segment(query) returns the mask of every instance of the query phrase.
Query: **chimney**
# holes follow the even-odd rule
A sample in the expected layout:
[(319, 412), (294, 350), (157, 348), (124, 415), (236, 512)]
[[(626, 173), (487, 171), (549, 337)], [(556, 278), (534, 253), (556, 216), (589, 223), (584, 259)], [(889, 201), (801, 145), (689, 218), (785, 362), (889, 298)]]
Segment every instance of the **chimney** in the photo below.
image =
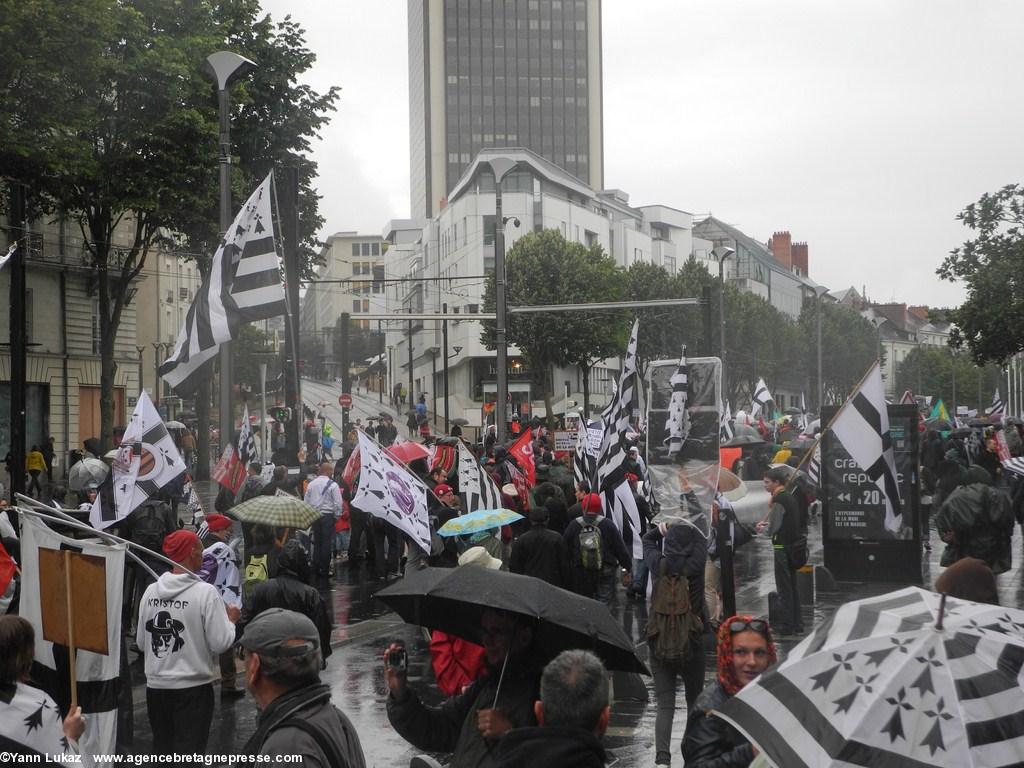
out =
[(808, 246), (806, 242), (792, 244), (792, 265), (794, 269), (798, 271), (802, 276), (809, 276), (808, 265)]
[(790, 232), (786, 231), (775, 232), (768, 245), (776, 260), (787, 270), (791, 270), (793, 265), (792, 252), (792, 241)]

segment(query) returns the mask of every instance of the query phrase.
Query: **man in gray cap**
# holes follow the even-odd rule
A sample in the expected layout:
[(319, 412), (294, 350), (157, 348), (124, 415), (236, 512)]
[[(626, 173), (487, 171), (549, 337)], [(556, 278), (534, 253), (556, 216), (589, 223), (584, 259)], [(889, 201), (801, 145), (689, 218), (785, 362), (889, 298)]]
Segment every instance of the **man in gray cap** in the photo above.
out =
[(365, 760), (357, 734), (349, 719), (331, 704), (329, 687), (320, 682), (321, 655), (319, 633), (313, 622), (303, 614), (278, 608), (272, 608), (260, 613), (246, 628), (240, 642), (244, 655), (246, 684), (261, 710), (256, 731), (242, 750), (242, 754), (285, 755), (303, 755), (303, 765), (317, 768), (365, 768)]

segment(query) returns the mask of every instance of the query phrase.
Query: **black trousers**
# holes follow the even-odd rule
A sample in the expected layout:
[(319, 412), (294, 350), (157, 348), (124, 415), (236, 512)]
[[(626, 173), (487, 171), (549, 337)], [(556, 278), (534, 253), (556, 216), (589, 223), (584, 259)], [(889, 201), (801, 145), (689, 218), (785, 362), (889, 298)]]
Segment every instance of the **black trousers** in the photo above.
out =
[(203, 685), (181, 689), (156, 689), (147, 687), (146, 692), (148, 715), (153, 735), (153, 754), (205, 754), (214, 710), (214, 696), (213, 683)]
[(774, 552), (774, 569), (776, 588), (779, 599), (781, 617), (780, 621), (784, 629), (799, 632), (803, 631), (800, 602), (796, 584), (796, 570), (789, 565), (787, 554), (785, 548), (776, 548)]
[(318, 575), (330, 575), (334, 533), (335, 517), (331, 515), (324, 515), (315, 522), (313, 527), (314, 541), (314, 569)]
[[(402, 542), (399, 530), (384, 520), (374, 517), (372, 521), (374, 560), (372, 570), (374, 576), (384, 576), (388, 573), (393, 573), (399, 570), (402, 547)], [(387, 545), (387, 551), (385, 556), (385, 541)]]
[[(357, 560), (366, 554), (367, 549), (372, 549), (371, 517), (369, 513), (350, 507), (350, 533), (348, 559), (350, 564), (354, 564)], [(366, 545), (362, 544), (364, 535), (366, 541)]]

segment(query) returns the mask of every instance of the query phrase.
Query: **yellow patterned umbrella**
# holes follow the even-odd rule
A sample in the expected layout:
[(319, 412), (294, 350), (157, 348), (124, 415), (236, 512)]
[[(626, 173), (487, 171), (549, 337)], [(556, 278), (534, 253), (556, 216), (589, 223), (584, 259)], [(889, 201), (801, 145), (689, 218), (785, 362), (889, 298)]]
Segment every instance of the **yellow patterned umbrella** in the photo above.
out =
[(438, 535), (447, 537), (471, 534), (503, 526), (514, 522), (523, 519), (523, 516), (513, 511), (505, 509), (493, 509), (491, 510), (478, 510), (462, 516), (454, 518), (445, 523), (438, 531)]

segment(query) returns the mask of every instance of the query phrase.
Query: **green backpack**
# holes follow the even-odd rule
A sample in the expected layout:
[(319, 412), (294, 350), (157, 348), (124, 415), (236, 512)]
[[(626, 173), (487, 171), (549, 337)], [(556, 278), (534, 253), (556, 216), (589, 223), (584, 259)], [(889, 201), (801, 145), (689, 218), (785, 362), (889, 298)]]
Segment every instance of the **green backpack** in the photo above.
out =
[(694, 638), (698, 638), (703, 630), (703, 622), (692, 610), (689, 593), (688, 581), (685, 576), (666, 573), (666, 562), (663, 557), (659, 567), (660, 573), (654, 583), (649, 619), (646, 633), (651, 651), (657, 659), (666, 663), (681, 662), (690, 657)]
[(584, 570), (601, 570), (603, 563), (603, 540), (599, 525), (603, 518), (599, 515), (589, 521), (585, 516), (580, 516), (577, 520), (580, 526), (580, 531), (578, 537), (581, 565)]
[(251, 557), (245, 567), (243, 582), (242, 586), (243, 600), (246, 604), (250, 603), (254, 590), (259, 583), (266, 581), (269, 577), (269, 554), (264, 554)]

